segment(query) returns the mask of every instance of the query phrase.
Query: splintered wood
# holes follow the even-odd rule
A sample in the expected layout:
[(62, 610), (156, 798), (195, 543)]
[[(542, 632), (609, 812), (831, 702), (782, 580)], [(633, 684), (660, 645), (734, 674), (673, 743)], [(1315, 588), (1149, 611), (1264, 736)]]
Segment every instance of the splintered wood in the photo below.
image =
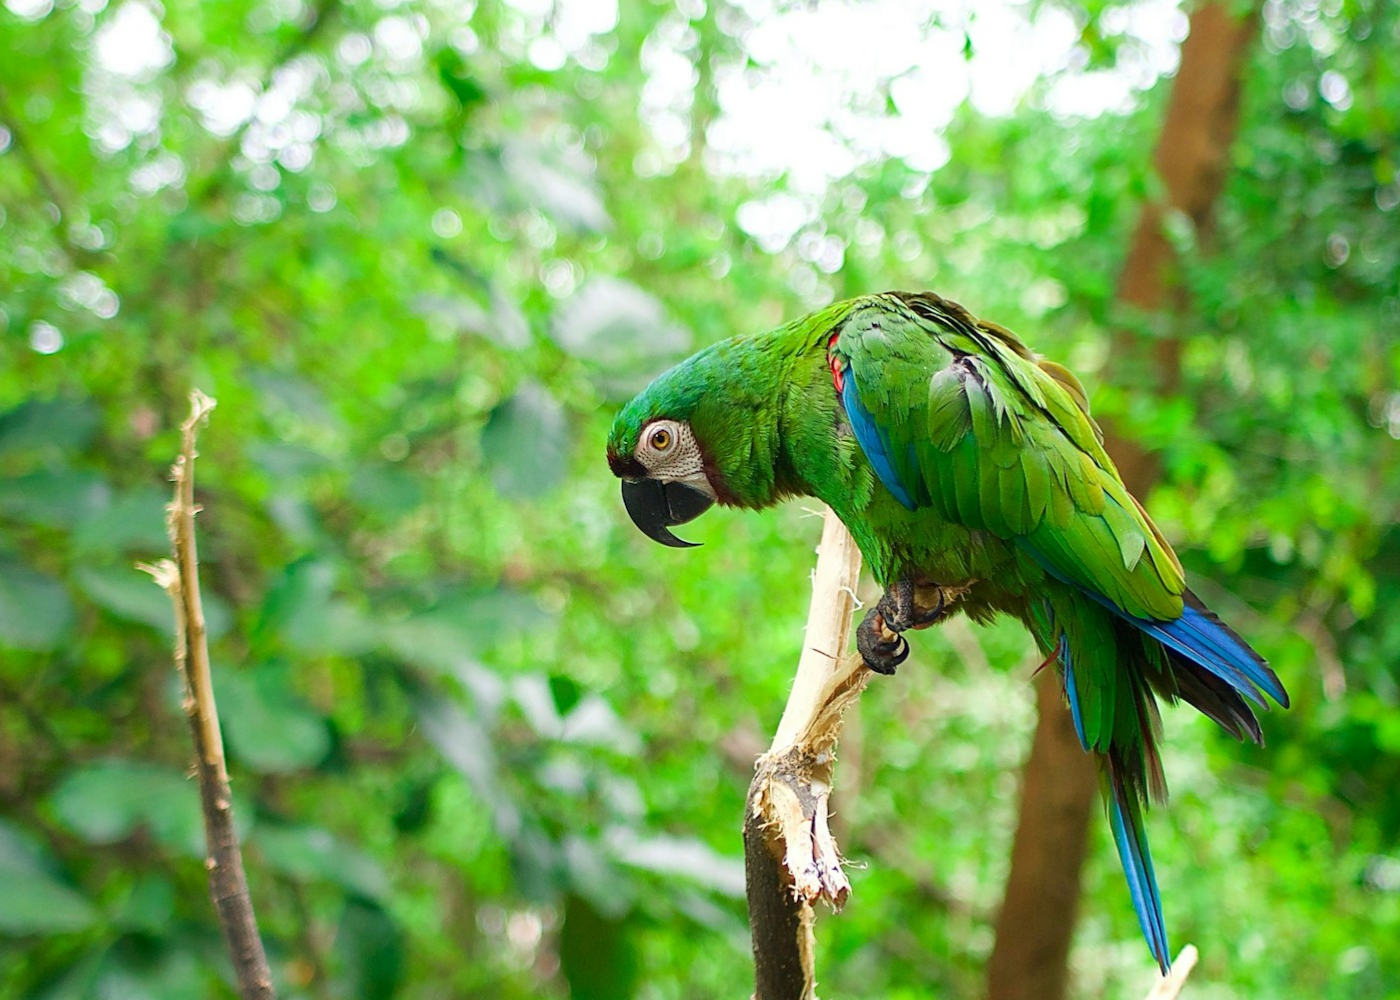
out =
[(804, 644), (794, 684), (771, 747), (758, 761), (748, 795), (744, 831), (747, 882), (755, 963), (757, 1000), (805, 1000), (815, 995), (813, 904), (822, 899), (839, 910), (851, 892), (828, 820), (835, 750), (845, 709), (857, 699), (871, 675), (858, 654), (846, 655), (861, 561), (860, 552), (842, 523), (829, 510), (825, 517)]

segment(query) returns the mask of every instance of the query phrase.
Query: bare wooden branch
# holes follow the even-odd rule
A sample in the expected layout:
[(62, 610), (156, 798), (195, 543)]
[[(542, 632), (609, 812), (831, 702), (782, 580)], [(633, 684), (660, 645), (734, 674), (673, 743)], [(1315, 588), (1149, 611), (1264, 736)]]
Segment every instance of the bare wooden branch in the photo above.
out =
[(211, 897), (227, 944), (242, 1000), (275, 1000), (270, 970), (258, 931), (233, 820), (231, 794), (212, 683), (205, 621), (200, 597), (194, 516), (199, 509), (194, 502), (194, 463), (198, 430), (206, 421), (216, 402), (195, 389), (191, 394), (191, 413), (182, 426), (182, 450), (172, 469), (175, 497), (167, 509), (167, 525), (175, 559), (138, 567), (150, 573), (171, 597), (176, 620), (174, 658), (185, 685), (184, 709), (190, 723), (196, 751), (196, 766), (209, 855), (206, 859)]
[(748, 795), (744, 828), (746, 877), (755, 965), (756, 1000), (810, 1000), (815, 994), (814, 902), (823, 900), (839, 910), (850, 893), (838, 848), (828, 826), (828, 808), (832, 785), (835, 746), (840, 734), (843, 711), (857, 699), (871, 674), (858, 655), (845, 656), (861, 563), (860, 553), (849, 533), (832, 512), (826, 512), (803, 650), (784, 714), (768, 752), (759, 758)]
[(1199, 954), (1194, 945), (1187, 944), (1179, 953), (1168, 974), (1160, 979), (1144, 1000), (1175, 1000), (1181, 992), (1190, 973), (1198, 962)]

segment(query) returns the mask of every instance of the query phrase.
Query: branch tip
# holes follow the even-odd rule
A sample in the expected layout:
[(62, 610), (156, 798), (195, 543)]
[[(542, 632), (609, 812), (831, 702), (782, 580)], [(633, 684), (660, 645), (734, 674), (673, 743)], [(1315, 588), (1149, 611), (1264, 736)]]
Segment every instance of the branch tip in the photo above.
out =
[(206, 423), (212, 410), (217, 406), (217, 400), (207, 395), (197, 388), (193, 388), (189, 396), (191, 407), (190, 415), (182, 424), (182, 431), (187, 434), (195, 430), (197, 426)]

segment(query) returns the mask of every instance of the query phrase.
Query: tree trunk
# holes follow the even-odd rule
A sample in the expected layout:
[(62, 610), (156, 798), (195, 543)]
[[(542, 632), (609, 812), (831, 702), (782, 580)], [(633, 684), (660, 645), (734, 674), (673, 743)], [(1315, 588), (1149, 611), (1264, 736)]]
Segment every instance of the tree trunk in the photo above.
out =
[[(1068, 958), (1080, 893), (1080, 872), (1086, 851), (1086, 834), (1097, 782), (1094, 765), (1078, 744), (1056, 678), (1047, 670), (1036, 684), (1039, 720), (1023, 776), (1020, 816), (1012, 852), (1012, 863), (988, 969), (988, 1000), (1061, 1000), (1068, 987)], [(1226, 2), (1210, 2), (1194, 10), (1153, 163), (1164, 184), (1168, 200), (1146, 204), (1132, 238), (1118, 292), (1121, 304), (1150, 313), (1181, 307), (1183, 291), (1175, 273), (1175, 255), (1161, 225), (1169, 208), (1190, 217), (1203, 241), (1208, 234), (1211, 209), (1222, 188), (1237, 127), (1242, 71), (1255, 29), (1255, 14), (1240, 18)], [(1156, 391), (1174, 392), (1179, 380), (1179, 344), (1173, 337), (1161, 337), (1148, 346), (1126, 331), (1114, 337), (1110, 368), (1119, 371), (1148, 368), (1156, 373)], [(1154, 456), (1105, 427), (1105, 442), (1131, 492), (1143, 499), (1160, 475)]]

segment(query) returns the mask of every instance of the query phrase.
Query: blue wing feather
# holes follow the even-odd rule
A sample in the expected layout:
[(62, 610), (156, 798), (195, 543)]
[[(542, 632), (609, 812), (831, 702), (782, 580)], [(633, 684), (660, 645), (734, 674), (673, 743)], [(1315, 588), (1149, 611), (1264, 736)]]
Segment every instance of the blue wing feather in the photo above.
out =
[(861, 401), (854, 375), (848, 363), (843, 370), (840, 397), (857, 440), (881, 482), (902, 505), (911, 510), (916, 507), (909, 491), (899, 478), (890, 459), (888, 433), (878, 426), (870, 412)]
[(1084, 587), (1060, 574), (1024, 539), (1018, 539), (1022, 545), (1051, 576), (1075, 588), (1116, 615), (1226, 682), (1241, 695), (1267, 710), (1264, 693), (1284, 707), (1289, 705), (1288, 696), (1277, 677), (1238, 636), (1201, 605), (1188, 590), (1182, 617), (1171, 621), (1145, 619), (1128, 614), (1106, 597)]
[(1132, 623), (1168, 646), (1205, 667), (1235, 688), (1239, 693), (1266, 707), (1257, 692), (1262, 691), (1284, 707), (1289, 705), (1288, 696), (1277, 677), (1253, 655), (1252, 651), (1225, 626), (1202, 608), (1198, 609), (1188, 603), (1181, 618), (1171, 623), (1129, 618)]

